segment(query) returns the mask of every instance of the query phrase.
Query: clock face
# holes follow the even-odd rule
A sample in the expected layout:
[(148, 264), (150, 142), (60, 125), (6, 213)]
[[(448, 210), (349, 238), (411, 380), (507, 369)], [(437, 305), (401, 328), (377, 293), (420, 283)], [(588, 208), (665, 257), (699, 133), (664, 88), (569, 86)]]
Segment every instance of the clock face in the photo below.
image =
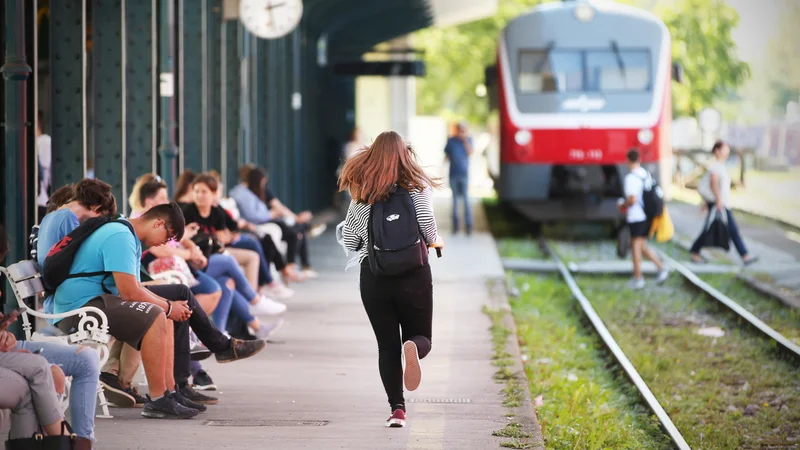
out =
[(302, 16), (303, 8), (302, 0), (240, 0), (239, 18), (247, 30), (257, 36), (270, 39), (279, 38), (291, 32), (298, 24)]

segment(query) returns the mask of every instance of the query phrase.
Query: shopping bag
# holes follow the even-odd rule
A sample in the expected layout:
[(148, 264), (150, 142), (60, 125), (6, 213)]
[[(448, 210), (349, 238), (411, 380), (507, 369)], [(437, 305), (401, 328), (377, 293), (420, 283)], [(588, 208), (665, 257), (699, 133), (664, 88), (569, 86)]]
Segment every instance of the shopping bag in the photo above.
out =
[(714, 207), (712, 207), (708, 217), (706, 226), (703, 237), (703, 247), (715, 247), (724, 249), (725, 251), (729, 251), (730, 247), (730, 234), (727, 226), (726, 213)]
[(649, 236), (653, 239), (654, 235), (656, 240), (659, 243), (664, 243), (670, 241), (674, 236), (674, 225), (669, 214), (666, 206), (665, 206), (661, 215), (655, 218), (651, 227)]

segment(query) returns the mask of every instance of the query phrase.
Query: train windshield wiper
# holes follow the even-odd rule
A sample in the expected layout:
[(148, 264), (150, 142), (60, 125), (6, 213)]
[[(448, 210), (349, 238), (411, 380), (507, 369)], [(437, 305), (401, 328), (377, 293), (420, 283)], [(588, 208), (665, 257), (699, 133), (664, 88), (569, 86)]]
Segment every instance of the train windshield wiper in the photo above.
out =
[[(554, 45), (554, 41), (550, 41), (544, 50), (544, 56), (538, 63), (534, 70), (534, 73), (541, 73), (542, 70), (545, 64), (547, 64), (549, 60), (549, 55)], [(551, 66), (551, 70), (553, 69)]]
[(626, 77), (625, 65), (618, 46), (616, 40), (611, 40), (611, 47), (614, 53), (621, 76), (624, 81)]

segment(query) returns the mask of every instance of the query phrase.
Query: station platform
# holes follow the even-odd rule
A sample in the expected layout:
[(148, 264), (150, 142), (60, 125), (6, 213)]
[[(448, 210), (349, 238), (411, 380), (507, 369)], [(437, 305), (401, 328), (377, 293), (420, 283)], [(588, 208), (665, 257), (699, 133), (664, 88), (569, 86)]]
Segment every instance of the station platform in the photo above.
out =
[[(434, 278), (434, 310), (433, 351), (423, 362), (423, 381), (418, 391), (407, 393), (408, 427), (401, 429), (387, 429), (383, 423), (391, 415), (377, 368), (377, 345), (359, 297), (357, 268), (345, 272), (346, 257), (334, 238), (333, 227), (312, 242), (312, 260), (320, 278), (292, 286), (298, 293), (287, 302), (286, 323), (262, 353), (245, 361), (221, 365), (210, 359), (202, 362), (220, 390), (207, 392), (220, 398), (220, 403), (194, 419), (183, 422), (142, 419), (139, 409), (111, 409), (114, 419), (96, 419), (97, 449), (121, 450), (128, 449), (169, 450), (208, 448), (231, 449), (493, 449), (506, 439), (491, 434), (507, 425), (509, 410), (502, 405), (501, 385), (495, 382), (489, 319), (482, 312), (482, 306), (493, 302), (487, 281), (505, 276), (492, 236), (481, 230), (469, 237), (448, 235), (449, 200), (437, 199), (437, 211), (446, 245), (441, 260), (431, 251), (431, 262)], [(536, 421), (530, 408), (528, 421)]]

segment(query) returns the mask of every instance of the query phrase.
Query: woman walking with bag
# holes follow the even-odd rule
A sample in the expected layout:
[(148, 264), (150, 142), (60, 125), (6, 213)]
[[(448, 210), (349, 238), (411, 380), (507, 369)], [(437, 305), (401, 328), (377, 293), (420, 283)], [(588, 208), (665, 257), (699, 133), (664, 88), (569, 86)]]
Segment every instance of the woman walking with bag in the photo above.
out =
[(359, 252), (361, 297), (378, 343), (379, 369), (392, 413), (385, 426), (402, 428), (405, 424), (405, 404), (403, 394), (403, 382), (410, 392), (419, 386), (422, 374), (419, 361), (431, 351), (433, 300), (432, 274), (428, 262), (428, 246), (440, 250), (444, 245), (438, 234), (431, 201), (431, 188), (439, 187), (439, 183), (428, 176), (417, 163), (415, 154), (399, 134), (389, 131), (381, 134), (370, 147), (354, 155), (344, 163), (339, 181), (340, 191), (350, 190), (352, 198), (342, 232), (345, 248)]
[(715, 160), (709, 168), (709, 173), (700, 183), (698, 190), (704, 200), (704, 208), (708, 208), (708, 214), (705, 226), (691, 248), (691, 260), (696, 263), (704, 262), (700, 252), (706, 241), (708, 226), (717, 214), (723, 214), (723, 222), (726, 222), (730, 237), (733, 242), (745, 265), (751, 264), (757, 261), (759, 257), (750, 255), (745, 245), (730, 207), (730, 198), (731, 178), (724, 164), (730, 153), (730, 149), (727, 143), (723, 141), (716, 141), (712, 149)]

